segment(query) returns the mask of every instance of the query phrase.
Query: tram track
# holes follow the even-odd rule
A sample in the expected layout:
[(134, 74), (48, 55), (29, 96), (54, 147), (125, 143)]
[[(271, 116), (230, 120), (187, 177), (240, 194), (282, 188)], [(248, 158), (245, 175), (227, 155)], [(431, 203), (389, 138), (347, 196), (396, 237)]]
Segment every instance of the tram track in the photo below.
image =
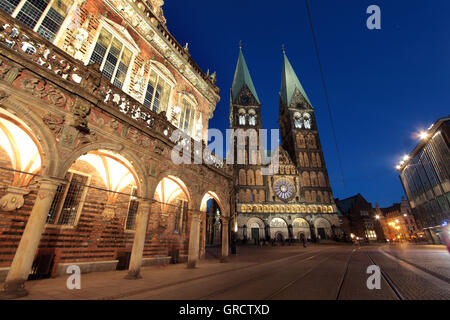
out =
[(390, 288), (393, 293), (398, 300), (405, 300), (405, 297), (401, 294), (399, 289), (398, 288), (394, 283), (392, 279), (386, 271), (378, 264), (376, 262), (372, 256), (370, 255), (368, 251), (366, 251), (366, 253), (369, 259), (373, 264), (373, 265), (377, 265), (380, 269), (380, 271), (381, 275)]
[[(349, 271), (349, 267), (351, 259), (353, 255), (353, 253), (358, 249), (353, 249), (349, 255), (348, 259), (347, 259), (344, 273), (341, 278), (337, 293), (336, 298), (335, 300), (339, 300), (347, 275)], [(359, 246), (358, 251), (360, 248)]]
[[(316, 270), (317, 267), (321, 265), (326, 261), (334, 257), (340, 253), (334, 253), (329, 255), (324, 259), (319, 262), (310, 268), (305, 272), (301, 275), (295, 279), (288, 282), (284, 285), (265, 298), (264, 299), (264, 300), (268, 300), (272, 299), (281, 293), (285, 291), (290, 288), (303, 279), (315, 270)], [(338, 287), (338, 296), (343, 284), (345, 279), (345, 275), (348, 271), (348, 266), (352, 255), (355, 250), (354, 248), (350, 253), (345, 265), (345, 270)]]
[[(206, 300), (214, 297), (224, 293), (231, 290), (235, 290), (240, 287), (244, 286), (256, 280), (268, 275), (273, 274), (273, 270), (271, 269), (267, 271), (250, 278), (246, 279), (245, 281), (241, 281), (241, 282), (213, 292), (198, 299), (201, 300)], [(304, 259), (298, 260), (294, 262), (296, 264), (302, 262), (308, 261), (319, 255), (323, 253), (327, 249), (323, 249), (316, 252), (311, 256), (307, 257)], [(304, 253), (306, 254), (310, 253), (309, 251), (308, 253)]]
[[(286, 261), (286, 262), (296, 258), (301, 257), (305, 255), (312, 254), (309, 251), (294, 255), (271, 261), (262, 264), (260, 263), (254, 263), (241, 267), (208, 274), (172, 283), (157, 286), (150, 288), (146, 288), (122, 293), (118, 295), (105, 297), (100, 300), (106, 300), (121, 299), (130, 297), (155, 291), (193, 282), (205, 279), (223, 275), (228, 273), (240, 271), (253, 268), (253, 267), (268, 266)], [(312, 252), (318, 254), (328, 249), (322, 249)], [(207, 295), (203, 297), (207, 297), (211, 295)], [(234, 284), (233, 288), (237, 286)], [(202, 298), (199, 299), (202, 300)]]

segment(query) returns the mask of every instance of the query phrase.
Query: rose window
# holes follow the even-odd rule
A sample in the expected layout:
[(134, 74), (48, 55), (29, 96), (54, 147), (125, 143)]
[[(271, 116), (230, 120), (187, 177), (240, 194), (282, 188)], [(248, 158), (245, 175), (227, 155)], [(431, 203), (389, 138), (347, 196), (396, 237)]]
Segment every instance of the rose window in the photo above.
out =
[(294, 193), (294, 188), (292, 184), (289, 181), (285, 180), (281, 180), (277, 181), (274, 187), (275, 192), (278, 197), (283, 200), (287, 200), (287, 199), (291, 198)]

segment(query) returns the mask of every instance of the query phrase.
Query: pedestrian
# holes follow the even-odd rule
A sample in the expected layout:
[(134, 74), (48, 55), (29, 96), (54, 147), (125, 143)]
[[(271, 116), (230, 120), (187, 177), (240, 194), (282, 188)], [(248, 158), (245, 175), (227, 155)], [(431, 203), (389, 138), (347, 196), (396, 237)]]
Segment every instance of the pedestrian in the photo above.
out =
[(305, 237), (302, 237), (303, 247), (307, 248), (305, 247), (307, 247), (306, 242), (306, 241)]

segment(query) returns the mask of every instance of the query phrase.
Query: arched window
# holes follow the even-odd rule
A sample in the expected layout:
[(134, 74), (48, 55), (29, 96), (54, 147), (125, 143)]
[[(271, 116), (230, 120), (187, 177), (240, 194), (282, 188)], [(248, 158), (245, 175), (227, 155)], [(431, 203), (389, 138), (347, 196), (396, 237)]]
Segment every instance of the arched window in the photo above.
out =
[(296, 141), (298, 148), (306, 148), (305, 138), (303, 134), (299, 133), (298, 133), (296, 137)]
[(321, 157), (320, 159), (320, 155), (321, 154), (317, 153), (316, 154), (317, 167), (321, 168), (322, 166)]
[(260, 190), (259, 193), (259, 198), (260, 202), (265, 202), (265, 194), (264, 190)]
[(247, 173), (247, 184), (250, 185), (255, 185), (255, 178), (254, 171), (252, 170), (248, 170)]
[(304, 167), (305, 165), (304, 161), (303, 154), (301, 151), (299, 154), (299, 163), (300, 167)]
[(256, 185), (261, 186), (263, 185), (263, 179), (262, 175), (261, 170), (257, 169), (259, 170), (256, 170)]
[(317, 148), (316, 144), (316, 140), (313, 134), (309, 134), (308, 137), (308, 147), (311, 149), (315, 149)]
[(302, 117), (300, 113), (296, 112), (294, 115), (294, 125), (296, 129), (301, 129), (303, 126), (303, 121)]
[(246, 173), (244, 169), (240, 169), (239, 172), (239, 184), (242, 185), (246, 185), (247, 183), (246, 177)]
[(305, 167), (309, 167), (310, 165), (309, 158), (307, 153), (302, 154), (304, 155), (304, 157)]
[(253, 197), (250, 189), (247, 189), (246, 192), (246, 202), (254, 201), (252, 199), (252, 197)]
[(313, 187), (317, 187), (318, 185), (319, 187), (318, 182), (317, 176), (315, 172), (311, 172), (310, 174), (311, 182), (311, 186)]
[(323, 172), (319, 172), (318, 174), (318, 178), (319, 186), (322, 187), (326, 187), (326, 180)]
[(311, 191), (311, 202), (317, 202), (317, 196), (316, 191)]
[(256, 120), (257, 116), (255, 111), (254, 109), (250, 109), (248, 113), (249, 113), (249, 125), (252, 126), (256, 126)]
[(317, 195), (318, 199), (318, 200), (320, 203), (324, 203), (324, 199), (323, 195), (321, 191), (318, 191)]
[(311, 166), (313, 167), (317, 167), (316, 155), (317, 154), (313, 153), (311, 155)]
[(305, 172), (302, 173), (303, 186), (308, 187), (311, 185), (310, 180), (309, 173), (305, 171)]
[(239, 125), (246, 125), (246, 114), (245, 109), (241, 108), (242, 109), (239, 109), (238, 113), (239, 113), (238, 117), (239, 121)]
[(309, 113), (304, 113), (303, 116), (303, 121), (305, 129), (311, 129), (311, 117)]
[(311, 196), (309, 191), (305, 191), (305, 201), (307, 202), (311, 202)]

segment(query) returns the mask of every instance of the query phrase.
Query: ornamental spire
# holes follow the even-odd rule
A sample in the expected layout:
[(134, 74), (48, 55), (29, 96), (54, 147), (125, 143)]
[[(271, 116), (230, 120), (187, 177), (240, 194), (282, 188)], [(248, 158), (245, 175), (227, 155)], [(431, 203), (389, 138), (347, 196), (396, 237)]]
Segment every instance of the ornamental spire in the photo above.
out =
[(260, 104), (260, 102), (257, 94), (251, 77), (242, 51), (242, 42), (240, 42), (239, 56), (235, 72), (231, 93), (233, 103), (237, 103), (237, 98), (245, 84), (254, 97), (256, 101)]

